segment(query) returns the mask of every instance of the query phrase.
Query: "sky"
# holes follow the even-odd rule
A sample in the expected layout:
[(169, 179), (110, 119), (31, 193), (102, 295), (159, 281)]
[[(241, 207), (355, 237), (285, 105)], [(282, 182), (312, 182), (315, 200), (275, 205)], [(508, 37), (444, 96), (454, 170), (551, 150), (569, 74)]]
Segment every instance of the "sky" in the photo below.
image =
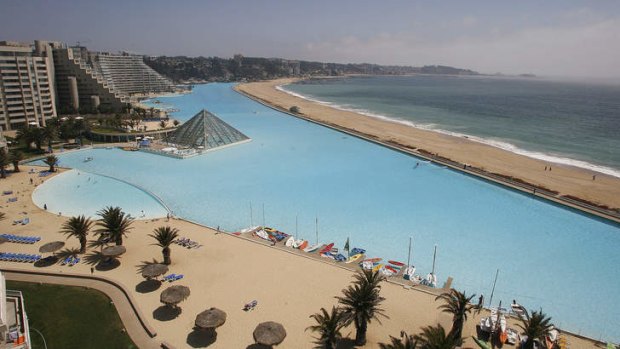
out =
[(261, 0), (195, 1), (165, 0), (107, 0), (103, 1), (79, 0), (0, 0), (0, 40), (29, 41), (40, 39), (59, 41), (74, 44), (78, 42), (94, 51), (127, 51), (149, 55), (230, 57), (238, 53), (248, 56), (281, 58), (343, 63), (369, 63), (417, 66), (428, 65), (448, 65), (491, 74), (499, 72), (509, 74), (530, 73), (543, 76), (572, 77), (620, 78), (620, 0), (579, 1), (575, 0), (464, 1), (420, 0), (333, 0), (329, 1)]

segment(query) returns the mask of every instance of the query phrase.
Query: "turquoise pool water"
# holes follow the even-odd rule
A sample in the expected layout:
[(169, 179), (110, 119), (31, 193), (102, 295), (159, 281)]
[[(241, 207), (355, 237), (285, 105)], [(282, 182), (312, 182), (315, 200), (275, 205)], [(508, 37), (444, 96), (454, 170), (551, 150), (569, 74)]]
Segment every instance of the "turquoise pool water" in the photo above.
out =
[(165, 217), (168, 212), (164, 206), (155, 198), (148, 193), (134, 186), (112, 178), (78, 170), (71, 170), (51, 178), (35, 190), (32, 197), (35, 204), (42, 208), (46, 205), (49, 212), (66, 216), (84, 215), (97, 218), (97, 212), (107, 206), (118, 206), (133, 217), (140, 219), (145, 219)]
[[(159, 99), (180, 109), (176, 116), (184, 121), (204, 107), (252, 138), (251, 142), (183, 160), (144, 153), (102, 149), (63, 154), (60, 165), (117, 178), (140, 186), (158, 195), (178, 216), (232, 232), (252, 224), (263, 224), (263, 203), (265, 224), (295, 234), (297, 216), (299, 236), (315, 241), (315, 216), (321, 242), (335, 242), (341, 248), (349, 235), (352, 245), (366, 248), (370, 255), (406, 261), (409, 236), (414, 238), (413, 261), (422, 275), (430, 272), (434, 244), (439, 245), (436, 269), (441, 282), (453, 275), (455, 288), (484, 295), (489, 298), (496, 269), (500, 271), (493, 302), (495, 307), (500, 299), (505, 305), (514, 299), (532, 309), (544, 308), (558, 326), (592, 336), (620, 340), (620, 304), (617, 293), (620, 288), (620, 278), (616, 267), (620, 262), (620, 227), (539, 200), (417, 159), (359, 139), (282, 114), (237, 94), (230, 84), (197, 85), (192, 95)], [(66, 200), (58, 203), (79, 207), (79, 203)], [(62, 198), (65, 193), (59, 188), (55, 197)], [(94, 161), (82, 162), (85, 156), (92, 156)]]

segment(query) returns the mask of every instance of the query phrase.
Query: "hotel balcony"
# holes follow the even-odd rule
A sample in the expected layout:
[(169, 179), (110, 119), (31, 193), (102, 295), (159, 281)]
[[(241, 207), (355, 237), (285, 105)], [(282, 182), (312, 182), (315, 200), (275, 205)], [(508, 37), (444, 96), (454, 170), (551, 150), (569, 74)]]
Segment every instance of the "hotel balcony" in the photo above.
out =
[(5, 306), (6, 316), (6, 323), (4, 324), (0, 323), (0, 345), (0, 349), (10, 348), (15, 349), (27, 349), (31, 348), (31, 343), (29, 333), (29, 328), (28, 319), (25, 310), (22, 293), (19, 291), (6, 290), (6, 302)]

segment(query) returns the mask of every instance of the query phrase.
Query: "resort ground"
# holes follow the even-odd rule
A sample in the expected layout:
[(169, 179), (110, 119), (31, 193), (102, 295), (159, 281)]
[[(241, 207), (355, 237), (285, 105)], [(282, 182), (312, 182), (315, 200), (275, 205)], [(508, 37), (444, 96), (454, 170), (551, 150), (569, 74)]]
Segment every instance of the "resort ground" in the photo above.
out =
[[(226, 323), (217, 330), (217, 339), (209, 348), (246, 348), (253, 344), (252, 332), (256, 325), (265, 321), (275, 321), (283, 324), (288, 334), (280, 348), (311, 348), (313, 333), (304, 330), (314, 322), (308, 317), (323, 308), (329, 308), (336, 303), (335, 297), (350, 283), (354, 272), (337, 266), (332, 263), (278, 246), (272, 247), (259, 241), (223, 233), (182, 220), (161, 218), (147, 221), (135, 221), (132, 230), (124, 241), (127, 251), (120, 259), (119, 267), (108, 270), (95, 267), (91, 275), (91, 266), (82, 255), (82, 262), (72, 267), (55, 264), (46, 266), (2, 261), (0, 265), (1, 270), (28, 270), (60, 275), (100, 276), (111, 280), (125, 288), (150, 327), (157, 331), (157, 336), (151, 339), (145, 336), (146, 345), (133, 338), (138, 346), (157, 348), (164, 341), (177, 348), (206, 346), (209, 342), (198, 332), (193, 331), (195, 317), (200, 312), (211, 307), (220, 308), (229, 314)], [(41, 236), (42, 240), (34, 245), (7, 243), (0, 246), (2, 252), (38, 253), (38, 247), (47, 242), (66, 239), (58, 232), (66, 218), (51, 214), (35, 206), (31, 200), (32, 190), (45, 179), (28, 173), (29, 167), (24, 165), (22, 171), (0, 181), (1, 190), (12, 190), (18, 201), (7, 203), (8, 196), (3, 196), (0, 211), (6, 213), (6, 219), (0, 222), (0, 232), (28, 236)], [(397, 336), (402, 329), (410, 333), (418, 333), (421, 327), (440, 323), (447, 327), (451, 326), (451, 317), (438, 311), (435, 295), (426, 291), (393, 283), (384, 283), (381, 293), (386, 299), (383, 306), (389, 319), (382, 320), (382, 325), (374, 321), (369, 327), (367, 348), (376, 348), (378, 343), (388, 341), (390, 335)], [(187, 249), (173, 244), (170, 273), (183, 274), (184, 278), (171, 284), (166, 282), (154, 290), (148, 288), (139, 272), (140, 265), (162, 259), (161, 249), (153, 245), (153, 239), (148, 236), (156, 227), (170, 225), (180, 230), (180, 235), (204, 245), (197, 249)], [(159, 301), (160, 292), (173, 284), (186, 285), (192, 290), (189, 298), (180, 304), (181, 314), (171, 314)], [(470, 317), (465, 326), (466, 347), (476, 347), (470, 336), (475, 334), (475, 326), (486, 312)], [(602, 347), (600, 343), (567, 334), (570, 349)], [(244, 304), (253, 300), (259, 301), (256, 309), (249, 312), (242, 311)], [(26, 216), (31, 219), (28, 225), (12, 225), (12, 221)], [(342, 331), (346, 337), (353, 339), (356, 331), (351, 326)], [(77, 248), (80, 244), (74, 239), (68, 239), (66, 248)], [(39, 282), (40, 277), (33, 275), (21, 278)], [(124, 324), (130, 334), (129, 327), (140, 328), (139, 324)], [(136, 319), (120, 314), (124, 322)], [(516, 328), (514, 318), (508, 324)], [(131, 311), (124, 306), (120, 313)], [(86, 257), (94, 251), (89, 250)]]

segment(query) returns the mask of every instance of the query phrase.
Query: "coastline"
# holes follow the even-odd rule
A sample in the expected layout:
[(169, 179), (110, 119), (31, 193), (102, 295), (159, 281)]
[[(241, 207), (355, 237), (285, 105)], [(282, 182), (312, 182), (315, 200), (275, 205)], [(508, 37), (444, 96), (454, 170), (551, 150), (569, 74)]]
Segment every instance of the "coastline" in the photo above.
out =
[[(124, 242), (128, 252), (121, 257), (119, 266), (112, 269), (99, 269), (95, 265), (82, 262), (72, 267), (57, 264), (46, 266), (0, 261), (0, 268), (4, 270), (29, 270), (64, 276), (99, 277), (108, 278), (127, 291), (139, 318), (144, 317), (145, 328), (158, 335), (150, 340), (155, 348), (161, 343), (170, 343), (175, 347), (185, 347), (200, 336), (192, 331), (196, 313), (214, 305), (229, 314), (226, 324), (218, 329), (218, 339), (210, 348), (244, 348), (253, 343), (251, 331), (260, 322), (272, 320), (283, 323), (288, 334), (283, 347), (310, 348), (313, 333), (304, 330), (313, 323), (308, 316), (335, 303), (334, 297), (350, 282), (353, 270), (322, 258), (315, 254), (305, 254), (299, 251), (285, 248), (281, 242), (274, 246), (250, 236), (237, 237), (182, 219), (151, 219), (134, 221), (132, 230)], [(376, 347), (376, 343), (388, 341), (390, 335), (397, 335), (402, 329), (415, 334), (424, 326), (440, 323), (447, 328), (451, 325), (451, 317), (437, 309), (436, 294), (442, 289), (427, 289), (388, 281), (382, 288), (382, 294), (386, 299), (383, 307), (391, 318), (369, 326), (367, 348)], [(41, 178), (27, 172), (32, 166), (24, 165), (21, 173), (11, 174), (2, 184), (14, 191), (19, 200), (13, 203), (2, 204), (1, 210), (6, 213), (7, 219), (0, 221), (0, 227), (4, 232), (20, 235), (37, 235), (42, 237), (42, 241), (34, 245), (8, 243), (3, 245), (3, 252), (36, 253), (41, 244), (55, 240), (66, 240), (58, 231), (66, 218), (51, 214), (34, 205), (31, 198), (35, 185), (29, 184), (29, 178), (34, 178), (37, 185), (55, 176)], [(148, 235), (155, 227), (169, 225), (180, 230), (180, 235), (203, 244), (199, 249), (186, 249), (173, 244), (170, 273), (184, 274), (184, 279), (171, 284), (165, 283), (157, 291), (145, 291), (140, 287), (144, 280), (137, 271), (139, 266), (154, 259), (161, 260), (161, 249), (151, 244), (152, 240)], [(192, 293), (180, 306), (183, 310), (175, 319), (161, 318), (160, 292), (174, 283), (189, 286)], [(572, 348), (596, 348), (602, 343), (563, 331)], [(465, 325), (464, 334), (466, 345), (474, 345), (470, 336), (476, 333), (476, 326), (482, 316), (488, 316), (489, 312), (485, 310), (480, 314), (473, 314)], [(241, 309), (243, 304), (255, 298), (259, 303), (255, 311), (245, 313)], [(12, 220), (21, 217), (24, 212), (32, 220), (27, 226), (11, 225)], [(343, 330), (343, 336), (354, 338), (354, 330), (351, 325)], [(77, 239), (67, 239), (65, 248), (78, 248)], [(508, 318), (509, 326), (515, 328), (516, 318)], [(89, 249), (84, 259), (97, 251)], [(30, 281), (40, 281), (35, 274)], [(89, 269), (95, 267), (94, 273)]]
[[(262, 82), (256, 82), (237, 85), (234, 90), (276, 109), (287, 112), (291, 106), (298, 106), (301, 112), (294, 115), (368, 139), (416, 155), (446, 162), (456, 168), (463, 169), (463, 165), (474, 174), (505, 182), (511, 182), (517, 187), (535, 188), (538, 192), (581, 208), (594, 204), (594, 211), (600, 210), (602, 214), (618, 221), (618, 212), (605, 212), (604, 207), (618, 210), (620, 206), (620, 178), (573, 166), (553, 163), (529, 157), (465, 138), (419, 128), (350, 111), (337, 109), (324, 104), (301, 98), (280, 90), (279, 86), (289, 84), (300, 79), (279, 79)], [(552, 171), (544, 171), (549, 165)]]

